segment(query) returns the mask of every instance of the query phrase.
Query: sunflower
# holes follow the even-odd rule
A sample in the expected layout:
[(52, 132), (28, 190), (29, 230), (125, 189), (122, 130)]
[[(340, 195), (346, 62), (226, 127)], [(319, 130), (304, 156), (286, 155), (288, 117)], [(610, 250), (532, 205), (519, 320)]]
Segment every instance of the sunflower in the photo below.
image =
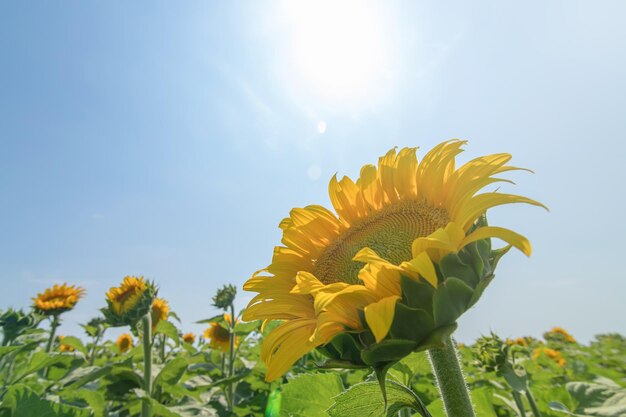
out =
[[(312, 349), (330, 343), (337, 335), (367, 330), (375, 340), (366, 346), (381, 343), (389, 333), (400, 300), (413, 307), (404, 291), (404, 287), (420, 285), (418, 293), (431, 300), (429, 308), (433, 309), (432, 297), (444, 299), (447, 294), (433, 295), (441, 286), (454, 287), (455, 294), (462, 293), (465, 298), (457, 310), (461, 313), (475, 302), (491, 279), (495, 263), (504, 252), (491, 251), (490, 238), (499, 238), (529, 256), (532, 250), (527, 239), (507, 228), (486, 226), (484, 219), (485, 210), (500, 205), (514, 203), (542, 204), (525, 197), (495, 192), (476, 193), (490, 184), (511, 181), (493, 176), (520, 168), (505, 165), (512, 157), (507, 154), (496, 154), (477, 158), (456, 169), (455, 160), (466, 141), (452, 140), (437, 145), (418, 163), (415, 148), (393, 149), (379, 159), (378, 166), (364, 165), (357, 180), (332, 178), (329, 185), (330, 200), (337, 214), (319, 205), (296, 208), (280, 224), (283, 245), (275, 247), (271, 264), (253, 275), (244, 285), (245, 290), (259, 293), (251, 300), (244, 313), (243, 320), (284, 320), (282, 324), (270, 333), (264, 342), (261, 354), (268, 367), (266, 378), (269, 382), (284, 374), (296, 360)], [(442, 334), (451, 332), (456, 325), (451, 309), (440, 308), (428, 318)], [(452, 282), (441, 274), (452, 270), (454, 265), (464, 268), (477, 265), (476, 257), (481, 265), (474, 268), (476, 277)], [(416, 331), (405, 329), (404, 334)]]
[[(230, 330), (226, 328), (218, 322), (212, 322), (208, 328), (203, 333), (203, 338), (208, 339), (208, 343), (211, 348), (219, 350), (223, 352), (230, 352)], [(232, 321), (231, 317), (227, 312), (223, 316), (224, 323), (225, 321), (229, 327)], [(238, 339), (235, 335), (235, 346), (238, 346)]]
[(576, 343), (576, 339), (568, 332), (564, 328), (556, 326), (558, 327), (553, 327), (550, 331), (544, 334), (544, 338), (547, 340), (559, 341), (563, 341), (569, 343)]
[(168, 314), (170, 310), (169, 305), (167, 301), (161, 298), (155, 298), (152, 304), (151, 309), (151, 314), (152, 330), (155, 331), (156, 327), (161, 320), (167, 320)]
[(58, 337), (59, 347), (59, 351), (62, 352), (74, 352), (75, 350), (75, 348), (73, 346), (62, 343), (62, 340), (66, 337), (63, 335), (59, 335)]
[(533, 355), (533, 359), (536, 360), (543, 355), (553, 360), (557, 365), (561, 367), (565, 366), (566, 362), (562, 355), (559, 351), (550, 348), (544, 347), (542, 348), (538, 348), (534, 350)]
[(150, 311), (155, 296), (157, 291), (153, 283), (147, 281), (142, 277), (126, 276), (119, 287), (112, 287), (106, 294), (107, 308), (102, 310), (108, 323), (113, 326), (133, 325), (140, 319)]
[(189, 333), (185, 333), (182, 337), (184, 342), (191, 344), (194, 344), (196, 339), (196, 337), (194, 333), (192, 332), (187, 332)]
[(83, 297), (85, 293), (85, 289), (73, 285), (69, 286), (65, 283), (61, 285), (56, 284), (52, 287), (47, 289), (42, 293), (38, 293), (37, 297), (33, 298), (34, 306), (38, 313), (46, 315), (57, 315), (63, 312), (73, 309), (79, 299)]
[(133, 340), (131, 335), (127, 333), (124, 333), (119, 336), (116, 342), (116, 344), (121, 354), (129, 350), (133, 347)]

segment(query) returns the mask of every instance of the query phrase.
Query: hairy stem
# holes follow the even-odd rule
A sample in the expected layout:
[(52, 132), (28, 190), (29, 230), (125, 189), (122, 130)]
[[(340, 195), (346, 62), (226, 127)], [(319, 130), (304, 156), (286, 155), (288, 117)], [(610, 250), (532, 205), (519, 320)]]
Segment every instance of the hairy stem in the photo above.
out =
[[(152, 391), (151, 369), (152, 367), (152, 340), (151, 329), (152, 325), (151, 321), (151, 313), (149, 312), (142, 318), (143, 336), (144, 364), (144, 390), (147, 396), (151, 399)], [(141, 417), (152, 417), (152, 408), (149, 400), (142, 401), (142, 413)]]
[(438, 387), (443, 401), (445, 412), (448, 417), (475, 417), (469, 393), (460, 364), (457, 351), (451, 338), (448, 338), (445, 343), (445, 347), (430, 349), (428, 353), (430, 360), (437, 382)]

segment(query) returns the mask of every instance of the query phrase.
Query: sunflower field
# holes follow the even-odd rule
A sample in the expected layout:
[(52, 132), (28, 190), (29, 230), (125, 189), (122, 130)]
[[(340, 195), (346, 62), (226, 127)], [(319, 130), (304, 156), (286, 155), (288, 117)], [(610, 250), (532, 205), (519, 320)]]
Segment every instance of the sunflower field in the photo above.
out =
[[(0, 417), (20, 416), (123, 417), (230, 416), (301, 417), (424, 416), (457, 417), (626, 416), (626, 338), (618, 334), (598, 335), (589, 345), (581, 344), (562, 327), (552, 327), (539, 339), (522, 336), (509, 340), (496, 334), (484, 335), (471, 345), (458, 344), (453, 338), (458, 319), (481, 299), (494, 276), (497, 265), (512, 248), (531, 256), (530, 240), (513, 230), (488, 224), (486, 211), (504, 204), (523, 204), (545, 208), (543, 204), (527, 197), (494, 191), (479, 193), (486, 185), (510, 181), (499, 174), (524, 169), (508, 165), (510, 154), (482, 155), (457, 168), (455, 161), (466, 141), (452, 140), (437, 145), (418, 161), (416, 148), (393, 149), (379, 159), (377, 165), (364, 165), (356, 182), (347, 177), (330, 180), (329, 193), (334, 212), (318, 204), (295, 209), (279, 224), (283, 237), (268, 266), (254, 273), (242, 287), (255, 295), (244, 310), (236, 311), (237, 286), (225, 285), (212, 297), (212, 306), (221, 314), (195, 322), (206, 326), (201, 336), (186, 330), (156, 283), (141, 276), (128, 276), (103, 295), (101, 314), (83, 325), (84, 334), (63, 334), (63, 321), (85, 294), (83, 287), (59, 283), (34, 296), (31, 310), (4, 310), (0, 316), (3, 337), (0, 352)], [(123, 329), (117, 338), (109, 338), (109, 328)], [(506, 245), (495, 249), (495, 239)]]

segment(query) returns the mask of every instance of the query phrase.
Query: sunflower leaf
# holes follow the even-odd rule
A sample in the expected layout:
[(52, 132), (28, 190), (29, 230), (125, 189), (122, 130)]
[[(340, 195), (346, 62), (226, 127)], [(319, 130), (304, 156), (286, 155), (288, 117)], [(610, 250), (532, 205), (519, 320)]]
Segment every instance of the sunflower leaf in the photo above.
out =
[(333, 404), (333, 398), (341, 394), (344, 388), (340, 376), (335, 373), (320, 373), (316, 374), (305, 374), (295, 377), (283, 387), (281, 406), (281, 416), (304, 417), (328, 417), (326, 410)]
[(393, 380), (385, 380), (387, 403), (386, 407), (380, 387), (378, 382), (365, 382), (357, 384), (335, 398), (335, 402), (327, 412), (332, 417), (365, 417), (384, 416), (388, 417), (397, 416), (398, 412), (406, 407), (414, 410), (426, 417), (430, 416), (426, 408), (418, 396), (407, 387)]

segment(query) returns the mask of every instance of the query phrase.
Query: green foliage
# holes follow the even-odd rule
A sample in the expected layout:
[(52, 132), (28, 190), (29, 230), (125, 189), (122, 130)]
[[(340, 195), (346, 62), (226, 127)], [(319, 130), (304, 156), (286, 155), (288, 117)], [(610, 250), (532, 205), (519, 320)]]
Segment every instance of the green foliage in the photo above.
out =
[(337, 373), (325, 373), (323, 374), (307, 374), (301, 375), (293, 379), (284, 386), (283, 389), (280, 417), (328, 417), (326, 411), (333, 403), (333, 398), (341, 394), (344, 388), (341, 379)]

